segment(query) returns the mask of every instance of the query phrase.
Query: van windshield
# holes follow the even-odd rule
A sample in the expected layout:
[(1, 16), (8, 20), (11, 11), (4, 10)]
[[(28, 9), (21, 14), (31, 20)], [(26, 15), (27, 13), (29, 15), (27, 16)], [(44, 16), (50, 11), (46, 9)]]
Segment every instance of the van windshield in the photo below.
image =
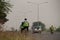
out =
[(39, 22), (35, 22), (34, 21), (33, 26), (40, 26), (40, 23)]

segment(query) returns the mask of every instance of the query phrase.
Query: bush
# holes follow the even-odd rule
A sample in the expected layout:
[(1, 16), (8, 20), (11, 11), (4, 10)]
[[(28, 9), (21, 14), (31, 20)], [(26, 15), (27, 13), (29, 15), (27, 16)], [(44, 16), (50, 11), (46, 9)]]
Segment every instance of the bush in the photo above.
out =
[(58, 32), (60, 32), (60, 26), (55, 30)]

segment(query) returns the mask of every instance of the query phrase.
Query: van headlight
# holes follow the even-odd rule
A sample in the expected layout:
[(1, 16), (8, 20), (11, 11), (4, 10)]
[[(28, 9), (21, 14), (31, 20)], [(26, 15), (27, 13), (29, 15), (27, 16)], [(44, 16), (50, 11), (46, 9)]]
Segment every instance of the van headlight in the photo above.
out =
[(38, 29), (41, 30), (41, 29), (42, 28)]
[(34, 30), (37, 31), (37, 29)]

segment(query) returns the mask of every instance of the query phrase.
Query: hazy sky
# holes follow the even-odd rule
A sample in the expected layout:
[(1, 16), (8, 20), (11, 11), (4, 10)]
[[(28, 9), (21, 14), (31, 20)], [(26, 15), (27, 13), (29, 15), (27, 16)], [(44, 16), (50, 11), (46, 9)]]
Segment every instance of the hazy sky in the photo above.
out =
[[(41, 4), (40, 3), (39, 9), (39, 20), (44, 23), (45, 23), (46, 27), (47, 28), (51, 26), (52, 25), (54, 25), (56, 27), (60, 26), (60, 17), (59, 19), (60, 15), (60, 0), (11, 0), (11, 4), (13, 4), (14, 5), (12, 9), (11, 8), (12, 12), (10, 12), (10, 15), (9, 13), (7, 17), (9, 20), (5, 25), (6, 30), (7, 29), (10, 29), (12, 27), (16, 29), (19, 29), (21, 22), (24, 21), (25, 16), (28, 20), (30, 24), (30, 27), (34, 21), (37, 21), (37, 13), (38, 13), (37, 9), (37, 5), (35, 4), (39, 3), (47, 2), (49, 3)], [(28, 3), (28, 2), (32, 2), (33, 3)], [(8, 28), (6, 28), (6, 27), (7, 27)]]

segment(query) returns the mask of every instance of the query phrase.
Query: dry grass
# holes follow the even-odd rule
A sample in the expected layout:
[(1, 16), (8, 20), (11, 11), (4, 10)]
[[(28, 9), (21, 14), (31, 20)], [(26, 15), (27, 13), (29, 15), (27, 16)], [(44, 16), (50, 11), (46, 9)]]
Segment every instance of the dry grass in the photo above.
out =
[(0, 40), (34, 40), (31, 35), (25, 35), (23, 32), (22, 34), (19, 32), (0, 32)]

